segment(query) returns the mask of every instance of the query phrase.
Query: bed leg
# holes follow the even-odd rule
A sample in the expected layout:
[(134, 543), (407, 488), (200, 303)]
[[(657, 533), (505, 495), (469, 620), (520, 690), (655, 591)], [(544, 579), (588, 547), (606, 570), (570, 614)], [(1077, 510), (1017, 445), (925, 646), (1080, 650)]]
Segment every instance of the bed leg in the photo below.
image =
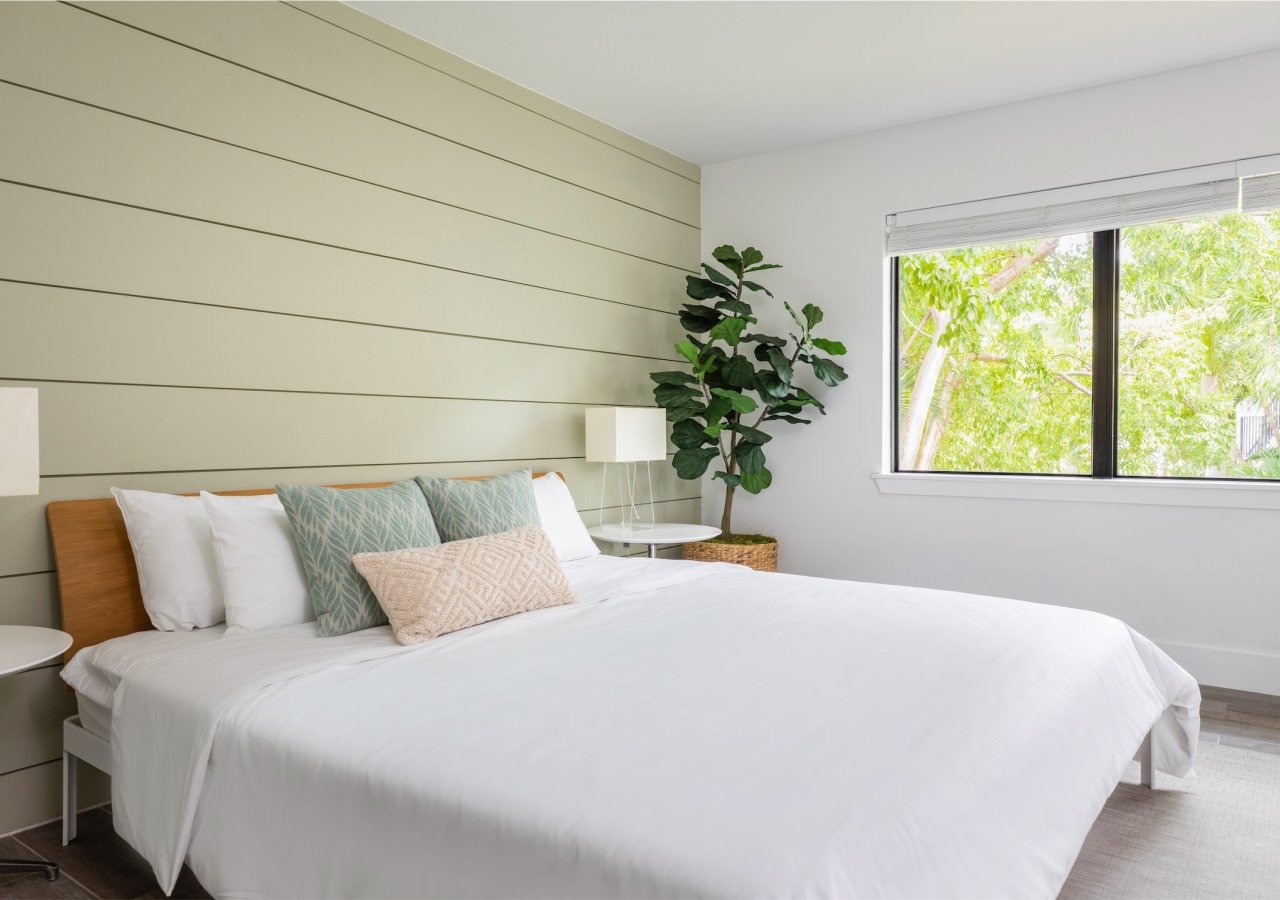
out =
[(62, 845), (66, 845), (76, 838), (78, 805), (77, 790), (77, 758), (70, 753), (64, 751), (62, 763), (63, 786), (62, 823)]
[(1140, 781), (1143, 786), (1154, 790), (1154, 779), (1155, 775), (1153, 763), (1153, 730), (1147, 733), (1143, 740), (1139, 750), (1140, 774)]

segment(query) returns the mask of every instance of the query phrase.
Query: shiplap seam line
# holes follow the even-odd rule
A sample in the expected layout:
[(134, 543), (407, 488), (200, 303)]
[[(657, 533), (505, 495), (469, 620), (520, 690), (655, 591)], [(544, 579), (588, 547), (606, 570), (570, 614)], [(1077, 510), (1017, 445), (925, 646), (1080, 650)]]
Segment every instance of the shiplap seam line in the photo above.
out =
[(511, 219), (441, 200), (411, 191), (234, 142), (73, 97), (49, 91), (1, 77), (0, 83), (38, 94), (192, 137), (361, 184), (514, 226), (614, 253), (688, 274), (695, 273), (682, 266), (579, 238)]
[[(143, 470), (108, 472), (56, 473), (42, 473), (40, 479), (93, 478), (188, 474), (217, 474), (241, 472), (274, 472), (319, 469), (356, 469), (401, 468), (414, 466), (469, 465), (497, 463), (524, 463), (528, 468), (531, 458), (498, 458), (491, 459), (433, 460), (385, 463), (361, 463), (311, 464), (291, 466), (250, 466), (170, 470)], [(539, 457), (535, 459), (540, 463), (585, 461), (585, 456), (568, 456), (564, 457)]]
[[(0, 276), (0, 282), (52, 289), (101, 294), (118, 297), (171, 303), (223, 310), (287, 317), (341, 324), (410, 332), (465, 339), (470, 339), (551, 349), (642, 359), (666, 363), (681, 363), (682, 359), (661, 357), (625, 352), (498, 337), (490, 335), (475, 334), (317, 315), (176, 298), (163, 296), (37, 281)], [(638, 307), (661, 315), (664, 311), (646, 307)]]
[(370, 250), (349, 247), (320, 240), (275, 232), (246, 225), (234, 224), (198, 216), (150, 207), (125, 201), (104, 198), (65, 189), (0, 177), (0, 183), (72, 197), (211, 225), (234, 229), (250, 233), (378, 258), (526, 287), (539, 289), (582, 298), (677, 316), (677, 311), (660, 309), (608, 298), (476, 272)]
[(473, 403), (500, 403), (590, 407), (611, 406), (641, 408), (649, 408), (640, 404), (518, 398), (450, 396), (350, 391), (293, 389), (289, 388), (187, 384), (77, 379), (64, 379), (44, 377), (28, 378), (17, 375), (0, 375), (0, 381), (47, 384), (59, 384), (203, 391), (223, 391), (296, 395), (446, 401)]
[(62, 761), (60, 756), (52, 759), (26, 765), (0, 772), (0, 778), (10, 775), (17, 774), (27, 770)]
[(80, 11), (184, 48), (306, 92), (448, 142), (467, 149), (623, 204), (700, 231), (699, 226), (636, 204), (599, 190), (582, 185), (533, 167), (399, 119), (361, 106), (315, 89), (222, 56), (139, 26), (112, 17), (104, 12), (61, 0), (66, 5)]
[(0, 574), (0, 580), (11, 578), (15, 578), (36, 576), (54, 574), (56, 570), (51, 569), (28, 572), (20, 572), (16, 573)]
[[(284, 5), (318, 20), (328, 25), (381, 48), (395, 55), (415, 63), (554, 123), (576, 133), (683, 179), (695, 185), (700, 185), (700, 181), (662, 164), (639, 155), (605, 139), (581, 130), (563, 121), (475, 83), (467, 79), (393, 48), (375, 39), (348, 28), (305, 9), (288, 0), (280, 0)], [(387, 23), (379, 22), (434, 47), (439, 47)], [(559, 103), (546, 95), (538, 94), (554, 103)]]

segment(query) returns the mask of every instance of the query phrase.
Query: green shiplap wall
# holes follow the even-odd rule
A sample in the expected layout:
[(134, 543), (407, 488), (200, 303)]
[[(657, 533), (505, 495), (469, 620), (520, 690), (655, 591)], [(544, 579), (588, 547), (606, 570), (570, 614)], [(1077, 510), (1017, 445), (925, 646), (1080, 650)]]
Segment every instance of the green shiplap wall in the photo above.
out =
[[(42, 488), (38, 498), (0, 498), (0, 623), (58, 625), (60, 611), (43, 507), (52, 500), (106, 496), (111, 485), (170, 492), (261, 487), (286, 479), (324, 483), (384, 480), (420, 473), (479, 474), (526, 466), (564, 471), (589, 522), (600, 500), (601, 471), (583, 460), (582, 411), (586, 405), (650, 405), (647, 373), (671, 359), (684, 274), (698, 268), (699, 168), (336, 3), (17, 3), (0, 5), (0, 384), (40, 388)], [(52, 665), (0, 681), (0, 834), (58, 815), (60, 720), (75, 708)], [(700, 521), (699, 487), (654, 468), (659, 514), (665, 520)]]

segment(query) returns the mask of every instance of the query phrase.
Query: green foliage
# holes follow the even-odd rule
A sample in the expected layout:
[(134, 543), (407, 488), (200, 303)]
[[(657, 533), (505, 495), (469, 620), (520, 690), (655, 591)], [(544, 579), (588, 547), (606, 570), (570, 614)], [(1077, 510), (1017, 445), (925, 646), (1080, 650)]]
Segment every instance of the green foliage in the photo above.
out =
[[(1023, 266), (1045, 247), (1039, 241), (905, 256), (900, 261), (899, 417), (904, 424), (914, 403), (937, 438), (903, 466), (952, 471), (1087, 473), (1091, 468), (1092, 264), (1089, 236), (1060, 238), (1048, 253)], [(1241, 460), (1236, 445), (1236, 414), (1243, 400), (1265, 407), (1280, 397), (1280, 213), (1230, 214), (1123, 228), (1121, 238), (1119, 463), (1121, 475), (1280, 477), (1280, 467), (1268, 454)], [(944, 357), (940, 375), (930, 383), (925, 375), (931, 355)], [(918, 380), (928, 382), (915, 397)]]
[(687, 339), (674, 346), (691, 370), (653, 372), (655, 402), (665, 409), (677, 450), (672, 462), (681, 479), (700, 479), (718, 458), (720, 466), (712, 476), (726, 483), (726, 498), (722, 529), (730, 537), (733, 492), (739, 487), (755, 495), (773, 483), (763, 448), (773, 437), (763, 429), (771, 423), (808, 424), (813, 420), (800, 416), (810, 407), (825, 415), (825, 408), (810, 392), (795, 383), (798, 373), (806, 371), (831, 388), (848, 378), (846, 371), (830, 357), (846, 355), (844, 343), (815, 336), (813, 331), (823, 320), (823, 311), (810, 302), (797, 311), (788, 303), (783, 303), (796, 328), (785, 338), (750, 331), (758, 322), (747, 296), (754, 293), (772, 299), (772, 291), (745, 276), (781, 267), (765, 261), (763, 253), (752, 246), (740, 251), (726, 244), (711, 252), (718, 266), (703, 263), (704, 276), (686, 276), (686, 293), (693, 302), (684, 304), (679, 317)]

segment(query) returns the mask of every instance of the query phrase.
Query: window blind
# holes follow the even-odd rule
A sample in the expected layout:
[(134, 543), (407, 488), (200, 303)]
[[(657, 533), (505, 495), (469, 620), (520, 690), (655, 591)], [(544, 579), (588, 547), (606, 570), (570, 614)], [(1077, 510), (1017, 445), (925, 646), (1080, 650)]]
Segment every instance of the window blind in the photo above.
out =
[(1280, 208), (1280, 173), (1271, 173), (1256, 176), (1241, 178), (1241, 210), (1245, 212), (1253, 212), (1271, 209)]
[[(956, 217), (945, 217), (946, 207), (928, 211), (940, 215), (936, 218), (916, 213), (909, 217), (892, 215), (887, 218), (888, 251), (891, 255), (1033, 239), (1078, 233), (1098, 231), (1155, 221), (1227, 211), (1239, 208), (1242, 179), (1229, 177), (1063, 202), (1049, 203)], [(1258, 184), (1259, 203), (1265, 191), (1268, 200), (1262, 208), (1280, 206), (1280, 175), (1243, 179)], [(1274, 179), (1263, 186), (1264, 179)]]

